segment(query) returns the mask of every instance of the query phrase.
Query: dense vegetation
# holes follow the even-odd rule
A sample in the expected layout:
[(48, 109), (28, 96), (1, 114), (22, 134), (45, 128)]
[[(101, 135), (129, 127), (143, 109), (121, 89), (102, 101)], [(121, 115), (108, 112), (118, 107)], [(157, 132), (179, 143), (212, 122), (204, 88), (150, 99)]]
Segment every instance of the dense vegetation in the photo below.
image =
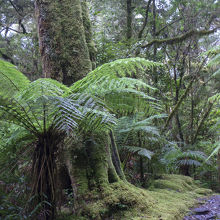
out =
[(48, 0), (44, 1), (38, 0), (0, 0), (1, 5), (0, 54), (0, 219), (159, 219), (180, 219), (195, 202), (195, 198), (213, 192), (220, 192), (220, 71), (219, 21), (220, 3), (214, 0), (169, 0), (122, 0), (118, 1), (78, 0)]

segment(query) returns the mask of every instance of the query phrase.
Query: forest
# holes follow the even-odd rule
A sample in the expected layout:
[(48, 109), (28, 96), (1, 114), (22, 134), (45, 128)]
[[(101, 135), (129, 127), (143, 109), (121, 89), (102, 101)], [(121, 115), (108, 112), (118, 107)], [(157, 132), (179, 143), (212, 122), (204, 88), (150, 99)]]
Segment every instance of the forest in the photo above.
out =
[(220, 219), (220, 1), (216, 0), (21, 0), (0, 0), (0, 220), (139, 220), (143, 219), (156, 220), (167, 220)]

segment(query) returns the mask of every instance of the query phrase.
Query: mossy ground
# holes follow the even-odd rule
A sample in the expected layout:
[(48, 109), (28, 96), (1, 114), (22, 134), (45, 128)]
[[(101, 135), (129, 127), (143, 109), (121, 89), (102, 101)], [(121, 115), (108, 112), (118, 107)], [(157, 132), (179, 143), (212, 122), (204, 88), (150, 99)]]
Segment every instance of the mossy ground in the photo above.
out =
[(155, 180), (151, 188), (147, 190), (138, 188), (128, 183), (120, 182), (110, 184), (105, 187), (99, 192), (91, 192), (88, 196), (91, 202), (88, 202), (81, 214), (84, 218), (70, 216), (64, 219), (110, 219), (138, 220), (142, 219), (159, 220), (176, 220), (181, 219), (187, 213), (188, 209), (196, 204), (196, 198), (208, 195), (213, 192), (210, 190), (201, 188), (189, 177), (178, 175), (162, 175), (159, 180)]

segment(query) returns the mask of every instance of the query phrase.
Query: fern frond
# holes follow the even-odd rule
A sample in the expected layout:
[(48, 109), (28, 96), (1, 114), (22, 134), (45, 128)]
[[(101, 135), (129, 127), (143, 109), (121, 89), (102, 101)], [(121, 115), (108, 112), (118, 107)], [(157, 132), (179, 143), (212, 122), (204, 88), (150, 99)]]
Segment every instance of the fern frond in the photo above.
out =
[(215, 149), (213, 151), (206, 160), (207, 161), (212, 157), (217, 154), (218, 154), (218, 153), (220, 150), (220, 141), (219, 141), (215, 143)]
[(98, 97), (105, 101), (106, 104), (112, 109), (114, 113), (121, 114), (129, 114), (134, 113), (138, 111), (146, 111), (146, 108), (154, 108), (154, 105), (149, 105), (149, 103), (156, 103), (159, 101), (154, 98), (146, 93), (147, 90), (154, 90), (156, 89), (138, 79), (128, 78), (129, 77), (137, 77), (139, 73), (147, 70), (151, 69), (156, 66), (161, 66), (161, 64), (146, 60), (142, 58), (129, 58), (115, 61), (101, 66), (91, 72), (85, 77), (81, 80), (73, 84), (70, 88), (73, 94), (79, 92), (93, 95)]
[(73, 94), (68, 97), (62, 98), (64, 97), (59, 97), (53, 98), (57, 101), (56, 105), (57, 107), (56, 114), (56, 118), (54, 122), (56, 128), (66, 132), (68, 134), (77, 128), (82, 131), (87, 132), (95, 131), (99, 129), (111, 128), (116, 122), (116, 118), (111, 114), (109, 112), (105, 107), (103, 102), (98, 99), (94, 99), (91, 95), (80, 94), (76, 93), (78, 94)]
[(208, 66), (211, 66), (215, 68), (219, 65), (220, 65), (220, 52), (209, 61)]
[(137, 154), (141, 156), (148, 157), (146, 158), (151, 159), (154, 154), (153, 152), (148, 150), (144, 148), (133, 146), (121, 146), (121, 148), (135, 154)]
[(24, 74), (17, 70), (16, 66), (15, 66), (8, 62), (1, 60), (0, 61), (0, 96), (6, 97), (10, 97), (15, 93), (25, 88), (29, 83), (30, 82)]
[(187, 165), (188, 166), (194, 166), (192, 165), (197, 166), (201, 166), (202, 165), (201, 162), (197, 161), (198, 160), (188, 159), (180, 159), (182, 160), (178, 160), (176, 163), (176, 164), (178, 167)]
[(97, 68), (91, 72), (85, 77), (81, 80), (75, 83), (70, 87), (73, 92), (81, 92), (87, 90), (90, 86), (91, 85), (95, 85), (99, 86), (99, 82), (104, 82), (105, 80), (109, 81), (110, 79), (114, 79), (126, 77), (137, 78), (139, 72), (142, 72), (153, 69), (154, 67), (158, 67), (162, 66), (162, 64), (151, 61), (145, 60), (147, 59), (140, 58), (136, 57), (138, 58), (134, 58), (120, 59), (103, 65)]
[(183, 165), (187, 165), (190, 166), (194, 165), (197, 166), (201, 166), (203, 162), (204, 163), (210, 164), (207, 161), (207, 156), (204, 152), (200, 151), (193, 151), (189, 150), (184, 152), (179, 148), (175, 148), (171, 147), (173, 148), (167, 150), (167, 151), (163, 157), (162, 162), (166, 164), (168, 166), (172, 165), (173, 166), (179, 167)]

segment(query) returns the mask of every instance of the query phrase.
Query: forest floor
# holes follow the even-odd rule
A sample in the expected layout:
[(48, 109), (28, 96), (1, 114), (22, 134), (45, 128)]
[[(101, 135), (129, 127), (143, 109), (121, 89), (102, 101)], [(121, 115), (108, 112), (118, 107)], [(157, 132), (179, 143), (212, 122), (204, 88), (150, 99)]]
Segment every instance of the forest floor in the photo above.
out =
[(196, 208), (192, 208), (189, 214), (189, 215), (184, 217), (183, 220), (212, 220), (210, 219), (220, 220), (220, 195), (215, 195), (210, 197), (204, 198), (199, 198), (198, 201), (199, 206)]

